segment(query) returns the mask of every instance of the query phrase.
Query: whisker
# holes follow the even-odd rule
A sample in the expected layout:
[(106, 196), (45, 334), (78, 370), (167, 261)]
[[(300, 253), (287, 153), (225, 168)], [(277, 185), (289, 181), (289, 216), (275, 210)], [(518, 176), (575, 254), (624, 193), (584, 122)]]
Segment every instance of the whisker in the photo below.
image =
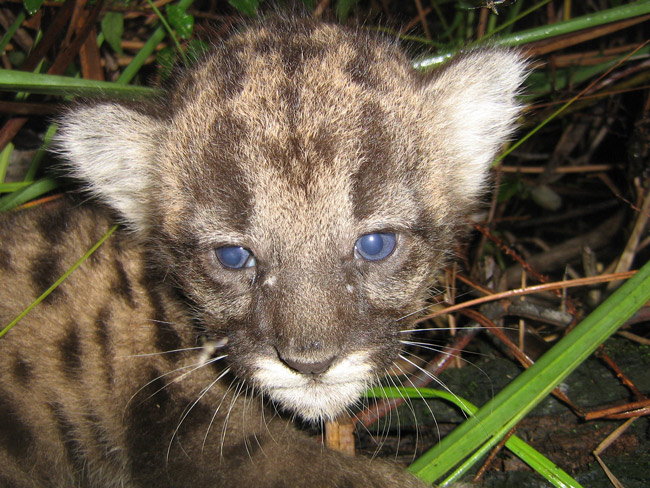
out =
[(148, 318), (147, 317), (146, 321), (151, 322), (157, 324), (168, 325), (175, 326), (179, 325), (177, 323), (173, 322), (166, 321), (158, 319)]
[(457, 357), (461, 360), (470, 363), (460, 356), (458, 356), (454, 353), (462, 353), (473, 354), (479, 356), (489, 356), (489, 354), (476, 352), (472, 351), (467, 351), (462, 348), (454, 348), (444, 345), (438, 346), (428, 343), (423, 342), (407, 341), (400, 340), (400, 344), (401, 343), (408, 346), (413, 346), (433, 352), (440, 354)]
[[(250, 408), (252, 412), (252, 409), (255, 401), (257, 397), (254, 386), (250, 385), (249, 386), (251, 393), (248, 401), (251, 406)], [(267, 455), (259, 439), (256, 431), (253, 431), (253, 438), (258, 446), (260, 451), (265, 458)], [(259, 429), (262, 430), (263, 422), (263, 412), (259, 419)], [(246, 423), (244, 418), (243, 423), (245, 427)]]
[(214, 380), (207, 386), (202, 390), (196, 399), (186, 410), (182, 416), (173, 433), (168, 446), (166, 457), (167, 463), (169, 460), (169, 456), (174, 438), (175, 438), (182, 424), (187, 417), (191, 411), (196, 405), (205, 395), (226, 373), (230, 369), (228, 368), (223, 372)]
[[(430, 378), (441, 387), (450, 394), (461, 404), (468, 410), (470, 410), (460, 397), (459, 397), (441, 380), (437, 377), (407, 358), (400, 354), (399, 357), (413, 366), (419, 370), (424, 374)], [(469, 418), (463, 409), (462, 411), (463, 415), (467, 418)]]
[[(433, 327), (429, 328), (425, 328), (407, 329), (399, 330), (398, 332), (402, 334), (407, 333), (416, 333), (426, 331), (426, 332), (441, 331), (448, 331), (452, 329), (451, 327)], [(455, 329), (458, 330), (458, 328)]]
[[(392, 415), (394, 410), (397, 420), (397, 444), (395, 448), (396, 456), (398, 452), (401, 444), (401, 420), (399, 412), (397, 409), (390, 409), (389, 412), (389, 420), (392, 420)], [(397, 387), (393, 377), (387, 374), (386, 378), (392, 383), (393, 387)], [(386, 439), (383, 441), (387, 440), (389, 433), (389, 429), (387, 426), (386, 431)], [(406, 403), (406, 400), (399, 390), (398, 393)], [(412, 407), (410, 404), (409, 407), (412, 411)], [(384, 389), (383, 385), (381, 389)], [(414, 415), (415, 418), (414, 412), (412, 412)]]
[(242, 430), (243, 442), (247, 455), (252, 462), (253, 459), (249, 447), (249, 440), (246, 434), (246, 420), (245, 422), (247, 408), (249, 387), (247, 385), (244, 394), (244, 398), (242, 408), (242, 424), (241, 426)]
[(201, 345), (196, 347), (184, 348), (160, 352), (150, 353), (139, 354), (126, 356), (116, 356), (116, 358), (122, 359), (126, 358), (147, 357), (170, 354), (174, 353), (190, 351), (197, 350), (202, 350), (203, 348)]
[[(379, 451), (382, 449), (388, 438), (390, 433), (390, 425), (392, 425), (392, 411), (388, 411), (388, 418), (383, 418), (385, 420), (381, 426), (377, 422), (377, 430), (374, 436), (367, 426), (366, 428), (365, 422), (355, 415), (355, 416), (374, 442), (376, 446), (375, 450), (372, 456), (372, 458), (376, 457)], [(386, 393), (379, 376), (375, 372), (375, 379), (374, 383)], [(373, 399), (368, 399), (368, 407), (371, 400), (377, 408), (380, 402), (376, 395), (371, 398)], [(398, 430), (399, 428), (399, 417), (398, 419)]]
[[(448, 331), (453, 329), (450, 327), (422, 327), (424, 328), (406, 329), (398, 331), (400, 333), (413, 333), (435, 331)], [(518, 331), (520, 327), (506, 326), (500, 326), (499, 329), (502, 330), (507, 330)], [(463, 330), (463, 327), (456, 327), (455, 330)]]
[(396, 319), (396, 322), (399, 322), (409, 318), (427, 311), (432, 307), (436, 305), (438, 305), (438, 303), (428, 303), (420, 308), (406, 314)]
[(144, 389), (148, 386), (157, 381), (167, 376), (172, 374), (194, 366), (197, 364), (191, 364), (189, 365), (183, 366), (160, 375), (146, 383), (141, 387), (130, 397), (125, 406), (125, 411), (128, 406), (133, 399)]
[[(405, 378), (412, 387), (415, 388), (419, 396), (426, 406), (434, 422), (438, 436), (439, 440), (441, 437), (439, 426), (434, 413), (429, 404), (419, 391), (415, 385), (412, 380), (400, 366), (396, 363), (394, 365), (397, 369), (401, 371)], [(416, 434), (416, 438), (415, 449), (413, 450), (413, 454), (412, 463), (417, 455), (417, 448), (419, 444), (420, 436), (419, 426), (417, 422), (417, 417), (413, 408), (411, 399), (407, 396), (410, 407), (415, 419)], [(400, 379), (400, 383), (404, 386), (404, 382)]]
[[(397, 322), (401, 321), (412, 316), (426, 311), (435, 306), (440, 305), (450, 305), (446, 300), (442, 300), (433, 303), (429, 303), (426, 305), (404, 316), (397, 319)], [(447, 290), (443, 290), (432, 287), (429, 291), (429, 299), (432, 299), (438, 297), (447, 293)], [(467, 292), (458, 294), (455, 295), (455, 299), (461, 298), (470, 294), (468, 290)], [(454, 288), (449, 288), (455, 291), (458, 290)]]
[(173, 379), (170, 383), (169, 383), (158, 389), (146, 398), (142, 400), (143, 402), (151, 398), (171, 384), (181, 381), (188, 375), (204, 366), (218, 361), (228, 356), (226, 354), (218, 357), (214, 358), (207, 362), (201, 362), (183, 366), (163, 374), (162, 374), (148, 382), (136, 391), (130, 398), (125, 406), (125, 414), (126, 412), (126, 408), (135, 397), (139, 393), (148, 386), (162, 378), (169, 375), (190, 368), (194, 368)]
[(174, 384), (179, 382), (192, 373), (203, 367), (216, 362), (227, 357), (227, 355), (223, 355), (212, 359), (207, 362), (202, 362), (194, 363), (189, 366), (194, 368), (189, 371), (187, 371), (172, 380), (171, 382), (155, 391), (154, 393), (150, 395), (147, 399), (152, 397), (163, 389), (167, 387), (171, 384)]
[[(483, 374), (490, 384), (493, 392), (493, 383), (488, 373), (480, 367), (471, 361), (466, 359), (459, 355), (453, 354), (444, 350), (439, 349), (433, 346), (425, 344), (412, 343), (423, 349), (426, 349), (437, 353), (446, 355), (451, 356), (457, 358), (464, 363), (474, 368)], [(469, 352), (462, 349), (456, 349), (447, 347), (447, 349), (457, 352), (464, 352), (467, 354), (472, 354), (478, 356), (486, 357), (490, 357), (490, 355), (485, 353), (481, 353), (473, 351)], [(418, 357), (417, 355), (407, 351), (402, 351), (406, 354), (409, 354), (413, 356)], [(494, 391), (491, 395), (494, 396)]]
[(266, 418), (266, 413), (265, 415), (266, 409), (264, 403), (264, 399), (262, 395), (259, 395), (259, 399), (261, 408), (261, 422), (270, 438), (274, 441), (273, 442), (277, 444), (277, 442), (273, 436), (269, 428), (268, 422)]
[[(233, 384), (238, 381), (235, 377), (230, 383), (228, 387), (222, 396), (221, 400), (217, 406), (212, 416), (205, 433), (203, 441), (202, 446), (201, 452), (203, 453), (208, 436), (212, 426), (219, 411), (228, 393), (231, 389)], [(224, 376), (230, 372), (230, 368), (228, 368), (221, 374), (219, 379)], [(222, 456), (222, 450), (221, 452), (221, 458)], [(220, 447), (223, 448), (223, 445)]]
[[(387, 441), (390, 434), (390, 429), (394, 422), (393, 419), (394, 413), (392, 409), (389, 409), (387, 417), (381, 432), (381, 436), (380, 441), (378, 447), (382, 447)], [(398, 431), (401, 431), (401, 420), (398, 413), (394, 412), (397, 419)], [(378, 399), (375, 399), (375, 406), (379, 405)]]
[(399, 322), (429, 309), (432, 305), (427, 305), (419, 309), (409, 313), (397, 319), (396, 321)]
[(230, 405), (227, 412), (225, 417), (224, 422), (222, 429), (221, 442), (221, 447), (220, 452), (223, 457), (223, 450), (225, 442), (227, 427), (231, 414), (237, 399), (241, 393), (241, 391), (243, 388), (244, 384), (242, 381), (238, 381), (238, 384), (236, 389), (231, 400)]

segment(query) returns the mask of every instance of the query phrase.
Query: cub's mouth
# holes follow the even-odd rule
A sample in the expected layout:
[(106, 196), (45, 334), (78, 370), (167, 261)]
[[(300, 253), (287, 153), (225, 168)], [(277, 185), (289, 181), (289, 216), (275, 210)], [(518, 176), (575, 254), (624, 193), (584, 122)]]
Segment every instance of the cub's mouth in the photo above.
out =
[(375, 377), (372, 364), (367, 353), (357, 352), (335, 361), (325, 372), (318, 374), (306, 374), (295, 371), (276, 358), (268, 357), (261, 358), (256, 361), (253, 381), (267, 397), (289, 411), (295, 412), (307, 421), (333, 420), (349, 406), (357, 401), (362, 394), (373, 382)]

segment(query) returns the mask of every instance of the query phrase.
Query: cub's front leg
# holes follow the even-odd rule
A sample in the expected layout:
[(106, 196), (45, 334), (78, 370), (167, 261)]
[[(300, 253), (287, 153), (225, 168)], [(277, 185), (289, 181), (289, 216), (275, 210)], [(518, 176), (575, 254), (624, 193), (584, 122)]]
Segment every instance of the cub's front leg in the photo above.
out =
[[(148, 459), (142, 457), (139, 470), (134, 471), (139, 486), (222, 486), (247, 488), (251, 486), (323, 488), (338, 487), (424, 487), (423, 483), (405, 471), (401, 466), (385, 461), (354, 457), (331, 451), (278, 418), (270, 419), (269, 412), (255, 406), (257, 399), (241, 398), (235, 401), (231, 412), (221, 417), (221, 412), (214, 418), (212, 402), (205, 406), (199, 405), (184, 420), (179, 429), (177, 421), (173, 420), (166, 426), (167, 435), (162, 437), (155, 450), (142, 449)], [(167, 441), (169, 433), (176, 430), (171, 447)]]

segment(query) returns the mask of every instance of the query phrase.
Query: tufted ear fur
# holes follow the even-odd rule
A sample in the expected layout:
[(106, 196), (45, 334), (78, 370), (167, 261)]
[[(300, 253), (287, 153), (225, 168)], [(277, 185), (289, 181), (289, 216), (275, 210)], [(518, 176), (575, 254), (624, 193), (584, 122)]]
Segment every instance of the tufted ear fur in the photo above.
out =
[(521, 107), (516, 98), (526, 74), (526, 61), (518, 51), (504, 49), (481, 49), (462, 54), (434, 72), (429, 83), (424, 86), (424, 117), (428, 124), (428, 139), (434, 145), (443, 148), (442, 159), (455, 162), (454, 179), (460, 184), (455, 187), (461, 190), (466, 201), (471, 202), (479, 196), (491, 163), (500, 147), (511, 134)]
[(71, 110), (59, 120), (60, 126), (56, 142), (56, 149), (67, 161), (64, 169), (74, 177), (84, 182), (88, 191), (118, 212), (124, 223), (135, 230), (141, 231), (147, 228), (147, 201), (152, 183), (152, 164), (157, 152), (157, 145), (162, 138), (163, 126), (162, 122), (152, 117), (115, 103), (102, 103), (94, 106), (81, 106)]

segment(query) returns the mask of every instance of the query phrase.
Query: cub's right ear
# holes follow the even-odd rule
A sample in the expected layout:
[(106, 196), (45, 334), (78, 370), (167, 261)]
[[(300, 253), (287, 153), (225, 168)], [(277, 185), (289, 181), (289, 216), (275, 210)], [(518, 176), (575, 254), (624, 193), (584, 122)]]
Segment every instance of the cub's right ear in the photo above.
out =
[(163, 123), (159, 120), (117, 103), (101, 103), (96, 105), (80, 106), (72, 109), (59, 119), (60, 126), (56, 140), (56, 151), (67, 160), (64, 169), (72, 176), (83, 182), (90, 193), (117, 211), (125, 224), (137, 231), (144, 231), (147, 227), (147, 202), (150, 197), (153, 174), (152, 166), (157, 156), (157, 149), (163, 136)]
[[(527, 60), (519, 51), (505, 48), (485, 48), (463, 53), (435, 71), (423, 90), (424, 104), (424, 119), (429, 121), (430, 130), (427, 136), (433, 146), (443, 147), (446, 153), (445, 159), (453, 163), (446, 166), (456, 183), (454, 187), (461, 190), (456, 197), (469, 205), (477, 199), (481, 192), (490, 166), (498, 150), (514, 130), (516, 120), (522, 108), (517, 96), (528, 71)], [(441, 169), (439, 161), (434, 167), (433, 182)]]

